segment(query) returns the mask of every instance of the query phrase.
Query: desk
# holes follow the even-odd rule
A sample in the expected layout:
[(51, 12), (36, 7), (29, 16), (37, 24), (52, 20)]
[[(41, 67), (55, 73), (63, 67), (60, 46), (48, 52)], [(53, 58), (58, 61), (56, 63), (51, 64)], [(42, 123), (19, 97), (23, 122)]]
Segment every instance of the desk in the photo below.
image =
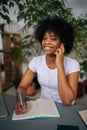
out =
[(6, 101), (6, 104), (8, 108), (9, 116), (5, 118), (0, 119), (0, 130), (56, 130), (56, 125), (59, 124), (77, 125), (79, 126), (80, 130), (87, 130), (87, 128), (81, 119), (77, 112), (80, 110), (85, 109), (87, 109), (87, 106), (77, 106), (79, 105), (64, 106), (63, 104), (57, 103), (57, 105), (59, 109), (61, 116), (60, 118), (56, 118), (44, 119), (38, 119), (26, 120), (12, 121), (13, 110), (13, 106), (15, 102), (15, 97), (11, 95), (4, 94), (4, 97)]

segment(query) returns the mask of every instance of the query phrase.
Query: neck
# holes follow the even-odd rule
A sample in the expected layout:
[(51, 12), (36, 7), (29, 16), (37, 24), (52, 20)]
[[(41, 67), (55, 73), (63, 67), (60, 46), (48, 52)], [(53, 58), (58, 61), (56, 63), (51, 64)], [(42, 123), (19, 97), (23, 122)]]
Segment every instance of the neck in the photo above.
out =
[(46, 63), (48, 67), (52, 69), (56, 68), (55, 65), (55, 63), (56, 55), (46, 55)]

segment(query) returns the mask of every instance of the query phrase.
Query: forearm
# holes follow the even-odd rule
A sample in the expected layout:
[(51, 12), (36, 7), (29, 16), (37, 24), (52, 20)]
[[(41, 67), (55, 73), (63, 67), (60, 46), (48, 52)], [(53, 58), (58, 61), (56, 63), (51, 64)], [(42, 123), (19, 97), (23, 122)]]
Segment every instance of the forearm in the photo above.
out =
[[(22, 114), (26, 112), (27, 108), (27, 104), (25, 100), (26, 94), (25, 89), (22, 87), (18, 88), (16, 91), (16, 99), (17, 101), (15, 105), (14, 104), (14, 109), (16, 114)], [(21, 102), (20, 95), (19, 97), (18, 89), (20, 89), (20, 90), (22, 97), (22, 104)]]
[(75, 96), (75, 95), (73, 91), (72, 87), (71, 87), (67, 77), (65, 73), (64, 67), (62, 66), (58, 68), (58, 89), (60, 97), (61, 98), (63, 103), (66, 105), (72, 104), (70, 103), (74, 100)]

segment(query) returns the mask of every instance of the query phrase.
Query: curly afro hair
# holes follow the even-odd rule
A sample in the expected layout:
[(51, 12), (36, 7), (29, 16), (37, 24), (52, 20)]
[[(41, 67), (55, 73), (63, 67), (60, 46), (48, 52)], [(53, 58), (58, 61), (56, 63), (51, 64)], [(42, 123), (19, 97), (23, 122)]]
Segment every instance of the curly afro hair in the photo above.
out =
[(45, 32), (50, 31), (48, 32), (53, 32), (57, 37), (58, 35), (58, 37), (64, 45), (65, 47), (65, 53), (70, 53), (71, 49), (72, 50), (74, 39), (74, 29), (71, 25), (71, 24), (67, 22), (63, 19), (55, 17), (47, 17), (46, 19), (39, 21), (38, 22), (36, 25), (34, 35), (36, 39), (37, 40), (41, 43), (43, 39)]

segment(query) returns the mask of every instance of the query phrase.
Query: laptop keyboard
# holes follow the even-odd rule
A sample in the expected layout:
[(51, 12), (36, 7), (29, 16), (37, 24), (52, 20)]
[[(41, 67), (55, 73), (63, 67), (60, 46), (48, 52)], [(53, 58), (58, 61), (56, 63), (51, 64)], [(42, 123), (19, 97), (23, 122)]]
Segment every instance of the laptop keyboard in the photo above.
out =
[(0, 118), (7, 117), (8, 115), (7, 109), (6, 106), (5, 101), (3, 97), (2, 93), (0, 93)]

